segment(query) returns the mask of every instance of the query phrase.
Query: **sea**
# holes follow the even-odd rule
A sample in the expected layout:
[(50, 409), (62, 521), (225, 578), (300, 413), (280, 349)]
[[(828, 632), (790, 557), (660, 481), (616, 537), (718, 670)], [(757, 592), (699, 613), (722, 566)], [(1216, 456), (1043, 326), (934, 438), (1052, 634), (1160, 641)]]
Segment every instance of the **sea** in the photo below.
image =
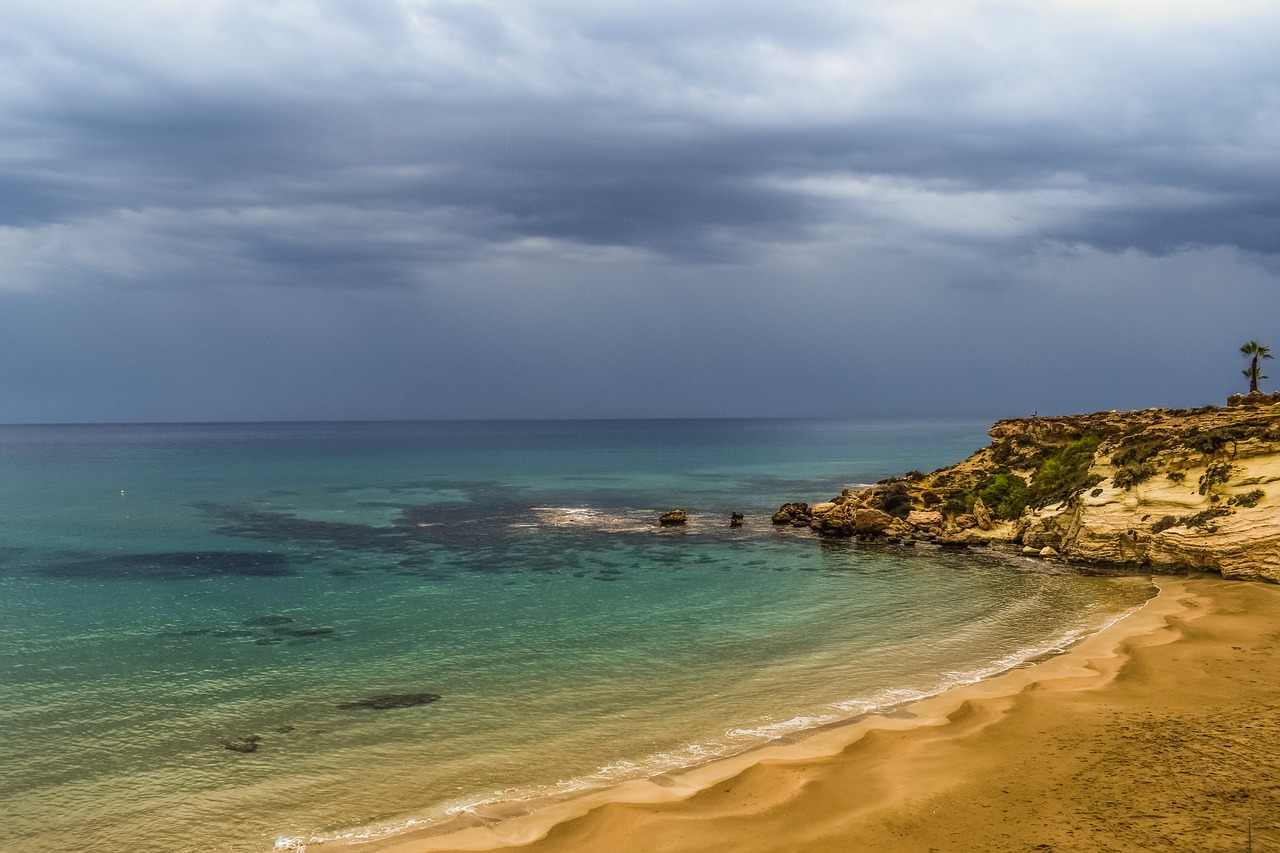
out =
[[(985, 423), (953, 421), (711, 420), (537, 421), (0, 426), (0, 848), (11, 853), (81, 849), (104, 853), (257, 853), (420, 828), (499, 803), (510, 809), (692, 766), (974, 681), (1055, 653), (1142, 604), (1153, 592), (1149, 577), (1084, 575), (1008, 552), (820, 539), (806, 530), (773, 526), (769, 517), (784, 501), (818, 501), (889, 476), (950, 465), (987, 443)], [(676, 507), (690, 515), (684, 528), (659, 527), (658, 515)], [(392, 694), (408, 707), (368, 707)]]

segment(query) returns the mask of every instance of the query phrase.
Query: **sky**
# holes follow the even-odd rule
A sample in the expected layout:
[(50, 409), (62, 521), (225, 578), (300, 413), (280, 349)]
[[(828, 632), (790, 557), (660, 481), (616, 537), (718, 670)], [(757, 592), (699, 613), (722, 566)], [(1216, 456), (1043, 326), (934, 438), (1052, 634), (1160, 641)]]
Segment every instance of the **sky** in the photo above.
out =
[(1239, 346), (1253, 338), (1280, 350), (1280, 3), (1237, 0), (836, 1), (832, 0), (149, 0), (7, 0), (0, 36), (0, 422), (659, 417), (998, 417), (1216, 403), (1247, 388)]

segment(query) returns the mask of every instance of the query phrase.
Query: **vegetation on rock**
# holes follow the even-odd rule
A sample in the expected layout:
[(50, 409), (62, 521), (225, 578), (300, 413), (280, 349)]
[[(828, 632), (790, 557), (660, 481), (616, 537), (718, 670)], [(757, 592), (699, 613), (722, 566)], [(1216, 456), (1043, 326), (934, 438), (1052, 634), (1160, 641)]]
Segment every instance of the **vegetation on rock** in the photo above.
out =
[(1041, 554), (1048, 548), (1069, 562), (1166, 569), (1193, 568), (1218, 571), (1228, 577), (1280, 581), (1280, 509), (1260, 486), (1280, 481), (1280, 397), (1256, 397), (1250, 404), (1182, 410), (1148, 410), (998, 421), (990, 431), (992, 443), (961, 462), (925, 475), (915, 471), (860, 491), (848, 490), (832, 500), (812, 505), (788, 503), (774, 518), (775, 523), (809, 527), (825, 536), (883, 537), (889, 542), (909, 542), (918, 537), (946, 547), (966, 547), (987, 542), (1020, 545), (1024, 553)]
[(1017, 519), (1023, 512), (1031, 499), (1031, 492), (1024, 478), (1010, 472), (997, 472), (985, 478), (975, 491), (975, 504), (978, 499), (988, 507), (995, 518), (1006, 520)]
[(1205, 472), (1199, 479), (1199, 494), (1204, 495), (1210, 492), (1214, 486), (1227, 483), (1235, 467), (1230, 462), (1223, 460), (1210, 462), (1206, 467)]
[(1089, 472), (1094, 456), (1102, 440), (1097, 434), (1085, 434), (1043, 461), (1037, 468), (1031, 482), (1030, 504), (1039, 507), (1064, 501), (1101, 481), (1090, 476)]
[(1153, 463), (1145, 462), (1135, 463), (1124, 466), (1117, 470), (1112, 479), (1114, 485), (1127, 491), (1131, 489), (1136, 485), (1149, 479), (1158, 471)]
[(1249, 508), (1255, 507), (1261, 501), (1265, 498), (1265, 492), (1259, 489), (1256, 489), (1249, 492), (1240, 494), (1232, 497), (1227, 501), (1228, 505)]

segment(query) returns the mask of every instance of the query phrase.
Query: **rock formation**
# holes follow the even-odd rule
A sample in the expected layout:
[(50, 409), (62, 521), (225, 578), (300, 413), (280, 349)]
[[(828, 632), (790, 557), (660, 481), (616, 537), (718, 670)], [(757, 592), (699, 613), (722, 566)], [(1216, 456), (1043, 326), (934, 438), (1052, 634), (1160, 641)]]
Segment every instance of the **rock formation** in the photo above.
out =
[(687, 513), (682, 509), (673, 509), (659, 516), (659, 522), (660, 526), (675, 526), (687, 524), (688, 518)]
[(790, 524), (794, 526), (808, 526), (811, 518), (810, 508), (807, 503), (799, 502), (791, 502), (783, 505), (772, 517), (772, 523), (776, 525)]
[(953, 548), (971, 544), (1010, 543), (1025, 553), (1077, 563), (1138, 568), (1154, 571), (1209, 570), (1233, 578), (1280, 582), (1280, 401), (1267, 398), (1225, 408), (1142, 411), (999, 421), (990, 431), (992, 443), (961, 463), (927, 474), (914, 473), (815, 504), (789, 503), (780, 509), (773, 522), (808, 527), (826, 536), (883, 535), (906, 541), (924, 537)]

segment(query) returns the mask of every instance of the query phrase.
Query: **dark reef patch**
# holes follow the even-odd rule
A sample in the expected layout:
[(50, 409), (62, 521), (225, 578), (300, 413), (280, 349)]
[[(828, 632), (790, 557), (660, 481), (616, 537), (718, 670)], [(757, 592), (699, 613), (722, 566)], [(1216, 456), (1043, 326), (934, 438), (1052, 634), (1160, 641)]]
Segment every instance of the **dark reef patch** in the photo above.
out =
[(330, 627), (309, 628), (286, 626), (278, 626), (271, 629), (273, 634), (289, 637), (303, 638), (310, 637), (325, 637), (335, 635), (334, 629)]
[(301, 518), (286, 512), (260, 510), (224, 505), (201, 503), (195, 507), (219, 524), (213, 532), (227, 535), (276, 541), (298, 541), (314, 544), (322, 544), (349, 550), (394, 552), (410, 547), (414, 537), (408, 528), (402, 526), (384, 527), (347, 522), (325, 521)]
[(259, 749), (262, 738), (260, 735), (253, 734), (232, 738), (223, 739), (222, 742), (223, 747), (228, 750), (243, 753), (251, 753), (255, 752)]
[(240, 624), (251, 627), (267, 627), (283, 625), (295, 622), (292, 617), (274, 614), (265, 615), (246, 619)]
[(64, 561), (38, 567), (36, 572), (47, 577), (96, 580), (159, 579), (183, 580), (214, 576), (279, 577), (295, 574), (288, 559), (282, 555), (266, 552), (161, 552), (124, 554), (96, 558)]
[(239, 625), (246, 627), (222, 628), (199, 628), (159, 631), (156, 636), (171, 638), (185, 638), (208, 637), (230, 639), (250, 640), (257, 645), (274, 645), (288, 642), (292, 645), (326, 639), (341, 639), (334, 628), (326, 626), (312, 627), (297, 624), (294, 618), (277, 614), (268, 614), (244, 619)]
[(345, 710), (386, 710), (413, 707), (432, 703), (441, 699), (439, 695), (431, 693), (386, 693), (351, 702), (341, 703), (335, 707)]
[[(749, 548), (755, 540), (724, 528), (689, 529), (677, 541), (655, 542), (654, 528), (610, 531), (606, 540), (597, 529), (543, 525), (532, 506), (559, 506), (562, 495), (539, 495), (535, 504), (520, 489), (497, 483), (433, 482), (435, 488), (448, 488), (467, 497), (457, 502), (400, 506), (400, 516), (391, 524), (371, 524), (300, 517), (282, 508), (251, 504), (200, 503), (192, 505), (211, 522), (211, 532), (270, 543), (272, 549), (287, 554), (298, 571), (315, 565), (332, 577), (353, 578), (368, 572), (384, 572), (436, 582), (461, 573), (518, 574), (594, 573), (602, 564), (609, 565), (612, 550), (641, 551), (646, 567), (657, 563), (675, 570), (700, 565), (690, 553), (709, 541), (728, 548)], [(634, 501), (604, 506), (605, 511), (636, 514)]]

